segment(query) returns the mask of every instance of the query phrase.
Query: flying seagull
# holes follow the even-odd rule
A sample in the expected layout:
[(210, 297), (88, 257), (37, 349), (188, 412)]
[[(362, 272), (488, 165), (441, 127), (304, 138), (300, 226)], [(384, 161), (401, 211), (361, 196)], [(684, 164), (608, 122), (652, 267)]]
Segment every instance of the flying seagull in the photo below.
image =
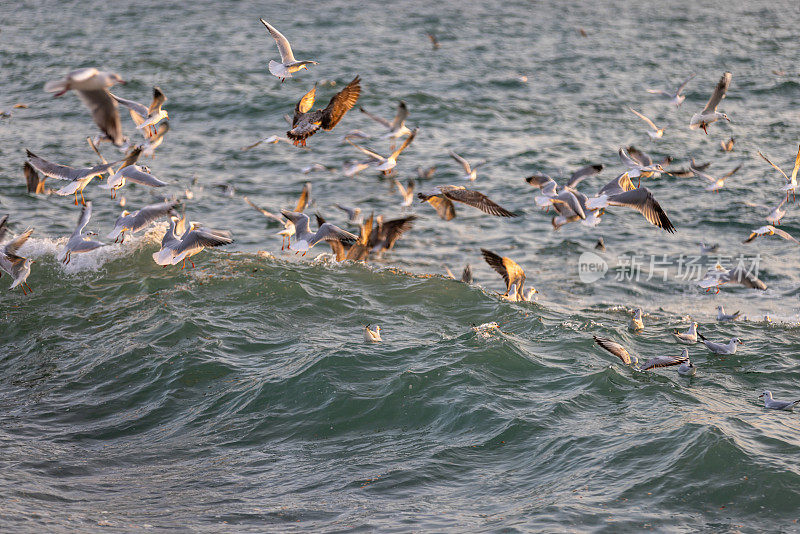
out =
[[(467, 190), (464, 186), (446, 185), (442, 185), (434, 188), (431, 192), (426, 194), (418, 193), (418, 198), (423, 202), (428, 201), (439, 211), (437, 204), (442, 203), (439, 201), (430, 202), (432, 198), (444, 198), (450, 201), (456, 201), (461, 202), (476, 208), (490, 215), (505, 217), (517, 217), (518, 215), (503, 208), (491, 200), (484, 194), (474, 190)], [(455, 215), (453, 211), (449, 219), (442, 217), (441, 211), (439, 216), (447, 220), (452, 219)]]
[[(27, 279), (30, 274), (31, 266), (36, 261), (29, 258), (22, 257), (17, 254), (19, 250), (25, 243), (33, 232), (31, 227), (20, 235), (12, 239), (4, 245), (0, 246), (0, 271), (4, 271), (12, 277), (13, 281), (10, 290), (20, 285), (24, 295), (33, 291), (27, 283)], [(0, 221), (0, 244), (5, 240), (5, 236), (8, 230), (6, 225), (8, 216), (6, 215)]]
[(409, 135), (413, 132), (404, 124), (409, 114), (406, 103), (400, 100), (395, 116), (391, 122), (381, 117), (375, 115), (360, 107), (359, 110), (373, 120), (384, 126), (389, 131), (382, 137), (396, 139)]
[(262, 22), (276, 42), (281, 58), (281, 63), (271, 60), (268, 66), (270, 73), (281, 79), (281, 83), (288, 77), (292, 77), (292, 73), (298, 72), (303, 69), (308, 69), (308, 64), (316, 65), (318, 62), (307, 60), (299, 61), (295, 59), (289, 42), (281, 33), (262, 18), (258, 19)]
[(64, 196), (75, 194), (75, 205), (78, 204), (77, 196), (80, 191), (82, 202), (85, 206), (85, 201), (82, 191), (94, 177), (111, 172), (113, 166), (120, 162), (105, 163), (91, 167), (83, 168), (75, 168), (68, 166), (56, 164), (43, 159), (33, 154), (30, 150), (26, 150), (28, 162), (36, 169), (49, 177), (71, 182), (54, 193)]
[(631, 365), (636, 369), (642, 371), (665, 367), (680, 365), (688, 361), (688, 351), (684, 350), (680, 356), (656, 356), (641, 363), (638, 357), (629, 353), (622, 345), (610, 339), (597, 336), (593, 336), (595, 343), (608, 352), (616, 356), (626, 365)]
[(289, 139), (281, 137), (277, 135), (271, 135), (261, 139), (250, 145), (241, 148), (241, 151), (246, 151), (250, 150), (263, 143), (270, 144), (276, 144), (280, 142), (285, 142), (288, 144), (292, 143)]
[(106, 139), (110, 141), (116, 146), (120, 146), (126, 141), (122, 134), (121, 123), (116, 102), (107, 89), (118, 83), (123, 84), (125, 83), (118, 74), (99, 70), (91, 67), (74, 70), (68, 73), (64, 79), (47, 82), (44, 87), (44, 91), (57, 93), (53, 97), (61, 96), (70, 90), (75, 90), (81, 100), (91, 111), (94, 122), (103, 133)]
[(402, 206), (405, 207), (411, 206), (413, 202), (414, 196), (415, 183), (413, 180), (409, 180), (405, 186), (397, 180), (394, 180), (394, 184), (403, 198)]
[(146, 206), (135, 212), (129, 212), (125, 209), (115, 222), (115, 228), (106, 236), (110, 239), (120, 240), (124, 242), (125, 232), (129, 231), (133, 233), (137, 232), (143, 229), (151, 223), (167, 215), (173, 215), (177, 216), (175, 209), (178, 203), (177, 201), (165, 201), (159, 203)]
[(484, 160), (472, 166), (470, 164), (468, 161), (451, 150), (449, 153), (450, 157), (452, 158), (461, 165), (465, 173), (461, 178), (467, 181), (475, 181), (477, 177), (477, 169), (488, 162)]
[(658, 128), (653, 121), (641, 113), (629, 107), (630, 111), (636, 115), (651, 127), (653, 131), (646, 131), (647, 135), (654, 141), (662, 137), (664, 133), (665, 129), (663, 128)]
[(111, 177), (105, 183), (101, 183), (98, 187), (112, 191), (112, 198), (115, 198), (117, 190), (121, 188), (128, 182), (132, 182), (151, 187), (162, 187), (168, 184), (152, 175), (150, 170), (147, 166), (129, 165), (121, 168)]
[(331, 130), (355, 104), (359, 97), (361, 89), (359, 76), (356, 76), (343, 90), (333, 96), (325, 108), (311, 111), (315, 101), (316, 85), (300, 99), (295, 108), (294, 116), (291, 124), (292, 128), (287, 132), (287, 136), (297, 145), (305, 146), (307, 138), (315, 134), (320, 127), (325, 130)]
[(162, 105), (166, 102), (167, 97), (159, 87), (153, 86), (153, 97), (149, 107), (138, 102), (121, 98), (113, 94), (110, 95), (115, 101), (128, 108), (132, 119), (139, 130), (143, 130), (146, 139), (156, 135), (155, 125), (159, 123), (162, 119), (169, 119), (167, 111), (162, 109)]
[(702, 280), (698, 282), (698, 286), (709, 291), (713, 288), (717, 288), (717, 293), (719, 287), (727, 283), (739, 284), (751, 289), (766, 290), (768, 286), (753, 274), (742, 267), (738, 267), (729, 270), (719, 265), (718, 265), (706, 272)]
[(382, 217), (377, 217), (369, 239), (368, 245), (372, 253), (378, 253), (392, 249), (396, 241), (406, 232), (412, 228), (414, 222), (418, 217), (414, 215), (408, 216), (390, 220), (384, 222)]
[(92, 212), (92, 201), (86, 203), (82, 208), (76, 228), (66, 244), (64, 260), (62, 260), (64, 264), (68, 264), (71, 260), (72, 254), (89, 252), (106, 245), (103, 243), (95, 240), (87, 239), (86, 236), (97, 236), (96, 232), (89, 232), (83, 234), (84, 229), (90, 220)]
[(186, 260), (189, 260), (193, 268), (196, 267), (190, 257), (198, 254), (207, 247), (215, 247), (228, 245), (234, 242), (229, 231), (211, 230), (203, 228), (193, 223), (190, 228), (179, 237), (174, 234), (169, 237), (176, 238), (175, 242), (170, 239), (166, 247), (170, 251), (163, 255), (166, 256), (172, 255), (170, 263), (173, 265), (183, 262), (182, 270), (186, 267)]
[(295, 232), (296, 238), (295, 243), (289, 245), (289, 248), (297, 252), (303, 252), (303, 256), (317, 243), (323, 240), (328, 241), (336, 240), (346, 244), (351, 245), (358, 240), (357, 236), (338, 227), (329, 223), (325, 223), (320, 226), (316, 233), (312, 233), (309, 228), (309, 217), (303, 213), (299, 213), (286, 210), (281, 210), (282, 215), (291, 221), (295, 226)]
[(609, 205), (614, 206), (620, 206), (632, 208), (638, 211), (652, 224), (670, 233), (674, 233), (675, 229), (667, 215), (647, 187), (634, 188), (627, 173), (623, 173), (603, 187), (594, 198), (588, 199), (587, 206), (590, 209), (604, 208)]
[(787, 201), (788, 199), (789, 192), (791, 192), (794, 200), (795, 190), (798, 184), (797, 180), (798, 170), (800, 170), (800, 147), (799, 145), (794, 167), (790, 177), (779, 167), (770, 161), (764, 154), (759, 151), (758, 153), (765, 161), (779, 172), (788, 182), (782, 189), (787, 195)]
[(793, 242), (798, 245), (800, 245), (800, 241), (799, 241), (787, 232), (769, 225), (753, 230), (747, 239), (742, 242), (744, 243), (748, 243), (754, 240), (758, 237), (776, 235), (782, 238)]
[(697, 74), (693, 74), (683, 82), (673, 94), (667, 91), (658, 89), (648, 89), (647, 92), (653, 94), (658, 94), (670, 98), (671, 102), (675, 104), (676, 108), (680, 106), (686, 97), (681, 94), (685, 88), (689, 81), (691, 81)]
[(529, 288), (527, 295), (524, 288), (526, 277), (523, 269), (515, 262), (507, 257), (502, 257), (495, 253), (486, 249), (481, 248), (481, 252), (484, 259), (503, 279), (506, 284), (507, 291), (502, 297), (513, 302), (522, 301), (530, 301), (533, 294), (537, 293), (536, 288)]
[(707, 180), (707, 184), (705, 188), (706, 191), (717, 192), (724, 187), (725, 180), (740, 170), (742, 166), (742, 163), (735, 168), (719, 178), (716, 178), (711, 175), (700, 170), (696, 167), (693, 158), (690, 164), (690, 168), (694, 175), (699, 178)]
[(770, 207), (766, 205), (756, 203), (752, 203), (748, 201), (744, 202), (747, 206), (770, 211), (765, 218), (771, 225), (775, 226), (780, 225), (781, 219), (786, 215), (786, 211), (783, 207), (787, 200), (788, 199), (782, 199), (780, 203), (775, 207)]
[(724, 119), (730, 123), (730, 119), (726, 114), (716, 111), (717, 106), (725, 97), (731, 82), (732, 74), (729, 72), (725, 72), (717, 84), (713, 93), (705, 107), (702, 111), (693, 115), (690, 122), (690, 129), (695, 129), (702, 128), (704, 132), (708, 135), (707, 126), (720, 119)]
[(356, 144), (349, 140), (346, 141), (355, 148), (371, 158), (378, 164), (377, 169), (382, 171), (384, 175), (388, 174), (397, 164), (397, 159), (404, 150), (412, 143), (415, 138), (417, 133), (417, 128), (411, 132), (411, 133), (404, 141), (402, 145), (391, 153), (388, 157), (384, 157), (373, 151)]

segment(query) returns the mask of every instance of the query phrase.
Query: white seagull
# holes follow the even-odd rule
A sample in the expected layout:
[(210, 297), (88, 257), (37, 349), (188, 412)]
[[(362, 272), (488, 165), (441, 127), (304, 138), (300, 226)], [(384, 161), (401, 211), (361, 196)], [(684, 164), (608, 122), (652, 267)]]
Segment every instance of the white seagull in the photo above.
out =
[(787, 199), (790, 192), (792, 193), (794, 201), (795, 190), (796, 190), (798, 184), (797, 179), (798, 171), (800, 168), (800, 147), (799, 145), (794, 167), (790, 177), (779, 167), (770, 161), (764, 154), (759, 151), (758, 154), (769, 164), (779, 172), (788, 182), (781, 190), (786, 191)]
[(782, 401), (773, 399), (772, 393), (769, 390), (765, 390), (759, 397), (764, 399), (764, 404), (765, 408), (789, 411), (793, 410), (794, 406), (800, 403), (800, 399), (793, 401)]
[(705, 107), (702, 111), (693, 115), (690, 121), (690, 129), (697, 129), (702, 128), (704, 132), (708, 135), (707, 126), (720, 119), (730, 122), (729, 117), (724, 113), (716, 111), (717, 106), (725, 97), (731, 82), (732, 74), (729, 72), (725, 72), (717, 84), (713, 93)]
[(643, 318), (643, 312), (641, 308), (636, 308), (636, 309), (630, 323), (629, 328), (634, 331), (640, 331), (644, 329)]
[(162, 109), (163, 104), (167, 101), (167, 97), (159, 87), (153, 86), (153, 97), (149, 106), (111, 94), (112, 98), (117, 102), (128, 108), (132, 119), (136, 125), (136, 129), (143, 130), (143, 134), (147, 140), (156, 135), (155, 125), (159, 123), (162, 119), (169, 119), (167, 111)]
[(769, 207), (767, 205), (749, 202), (744, 203), (748, 206), (768, 210), (769, 212), (765, 218), (771, 225), (775, 226), (780, 225), (782, 218), (786, 215), (787, 211), (783, 207), (787, 200), (788, 199), (782, 199), (780, 203), (775, 207)]
[(742, 312), (738, 311), (732, 314), (726, 314), (722, 305), (717, 305), (717, 321), (722, 322), (728, 322), (737, 320)]
[(653, 121), (641, 113), (630, 107), (629, 106), (630, 111), (636, 115), (651, 127), (653, 131), (646, 131), (647, 135), (654, 141), (662, 137), (664, 133), (665, 129), (663, 128), (658, 128)]
[(465, 159), (451, 150), (449, 153), (450, 157), (452, 158), (461, 165), (465, 173), (461, 178), (467, 181), (475, 181), (477, 177), (477, 169), (487, 163), (485, 160), (478, 163), (473, 166)]
[(690, 377), (695, 376), (696, 372), (696, 368), (688, 358), (688, 349), (684, 348), (682, 355), (686, 357), (686, 361), (679, 366), (678, 370), (678, 374), (682, 376), (686, 376)]
[(384, 157), (377, 153), (354, 143), (348, 139), (347, 142), (355, 148), (371, 158), (378, 163), (377, 169), (381, 171), (386, 175), (397, 165), (397, 159), (402, 152), (411, 144), (415, 138), (417, 131), (415, 128), (399, 148), (393, 151), (388, 157)]
[(402, 207), (408, 207), (413, 203), (414, 197), (415, 182), (413, 180), (409, 180), (405, 186), (397, 180), (394, 180), (394, 184), (403, 198)]
[(705, 188), (706, 191), (717, 192), (724, 187), (725, 180), (740, 170), (742, 166), (742, 163), (735, 168), (719, 178), (716, 178), (711, 175), (700, 170), (696, 167), (693, 159), (691, 159), (690, 168), (693, 174), (699, 178), (707, 180), (707, 184)]
[(86, 236), (97, 236), (97, 233), (93, 232), (82, 233), (91, 218), (92, 210), (92, 202), (88, 201), (82, 208), (78, 223), (73, 233), (66, 244), (64, 260), (62, 260), (65, 265), (71, 261), (72, 254), (89, 252), (106, 245), (104, 243), (86, 238)]
[(281, 33), (262, 18), (259, 18), (276, 42), (281, 58), (281, 63), (271, 60), (268, 66), (270, 73), (277, 77), (283, 82), (285, 78), (292, 77), (292, 73), (298, 72), (303, 69), (308, 69), (308, 65), (316, 65), (318, 62), (307, 60), (299, 61), (295, 59), (289, 42)]
[(776, 235), (782, 238), (793, 242), (798, 245), (800, 245), (800, 241), (799, 241), (787, 232), (769, 225), (753, 230), (747, 239), (742, 242), (744, 243), (748, 243), (754, 240), (758, 237)]
[(303, 256), (316, 244), (321, 241), (338, 241), (344, 244), (351, 245), (358, 240), (358, 236), (344, 230), (330, 223), (325, 223), (320, 226), (316, 233), (312, 233), (309, 228), (309, 217), (303, 213), (299, 213), (281, 209), (281, 213), (294, 224), (296, 239), (294, 243), (289, 245), (289, 249), (297, 252), (303, 252)]
[(707, 340), (702, 334), (698, 333), (700, 340), (698, 343), (702, 343), (712, 352), (716, 354), (727, 355), (732, 355), (736, 353), (738, 345), (745, 344), (738, 338), (733, 338), (727, 343), (718, 343)]
[(380, 334), (380, 326), (377, 324), (374, 330), (370, 330), (370, 326), (368, 323), (365, 327), (364, 338), (366, 342), (374, 343), (377, 342), (383, 342)]
[[(410, 135), (412, 131), (404, 124), (409, 114), (406, 103), (400, 100), (396, 114), (391, 122), (373, 114), (360, 107), (359, 110), (373, 120), (384, 126), (389, 131), (382, 138), (397, 139), (404, 136)], [(353, 137), (352, 133), (344, 137), (346, 138)]]
[(178, 203), (177, 201), (166, 201), (146, 206), (135, 212), (131, 212), (124, 210), (115, 222), (115, 228), (108, 234), (107, 238), (111, 239), (120, 240), (124, 243), (125, 232), (135, 233), (143, 229), (151, 223), (167, 215), (178, 215), (175, 209)]
[[(20, 285), (24, 295), (33, 291), (27, 283), (27, 279), (30, 274), (31, 266), (36, 261), (29, 258), (22, 257), (17, 254), (19, 250), (25, 243), (33, 232), (31, 227), (20, 235), (12, 239), (7, 243), (0, 247), (0, 277), (3, 271), (10, 275), (13, 280), (10, 290)], [(4, 242), (7, 231), (6, 221), (8, 217), (7, 215), (0, 220), (0, 243)]]
[(681, 94), (685, 88), (689, 81), (691, 81), (697, 74), (693, 74), (683, 82), (677, 89), (673, 94), (667, 91), (658, 89), (647, 89), (647, 92), (653, 94), (659, 94), (669, 98), (676, 108), (680, 106), (686, 97)]
[(99, 176), (105, 173), (111, 173), (112, 169), (119, 161), (111, 163), (105, 163), (91, 167), (83, 168), (75, 168), (68, 166), (56, 164), (43, 159), (37, 156), (30, 151), (26, 149), (28, 161), (33, 167), (49, 177), (71, 182), (64, 187), (54, 192), (62, 196), (75, 195), (75, 205), (78, 204), (77, 196), (80, 191), (82, 202), (85, 206), (85, 201), (82, 191), (94, 177)]
[(673, 330), (673, 335), (681, 342), (686, 343), (693, 344), (697, 342), (697, 330), (698, 322), (692, 322), (688, 330), (682, 333), (677, 330)]
[(119, 169), (116, 173), (105, 182), (98, 185), (99, 188), (107, 189), (112, 191), (112, 198), (115, 198), (117, 190), (121, 188), (128, 182), (132, 182), (151, 187), (162, 187), (168, 185), (154, 176), (153, 176), (149, 168), (145, 166), (133, 165), (129, 165)]

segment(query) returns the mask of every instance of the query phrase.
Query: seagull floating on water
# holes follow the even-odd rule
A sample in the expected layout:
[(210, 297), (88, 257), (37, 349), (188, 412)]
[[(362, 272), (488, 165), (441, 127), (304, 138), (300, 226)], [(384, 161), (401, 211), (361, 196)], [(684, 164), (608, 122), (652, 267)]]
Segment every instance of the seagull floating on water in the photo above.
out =
[(794, 406), (800, 403), (800, 399), (793, 401), (782, 401), (773, 399), (772, 393), (768, 390), (766, 390), (758, 397), (764, 399), (764, 404), (765, 408), (789, 411), (793, 410)]
[(688, 349), (684, 349), (681, 357), (687, 357), (686, 361), (681, 364), (678, 369), (678, 374), (682, 376), (686, 376), (690, 377), (695, 376), (696, 372), (696, 368), (688, 358)]
[(697, 330), (698, 322), (692, 322), (688, 330), (682, 333), (677, 330), (673, 330), (673, 334), (680, 342), (692, 344), (696, 343), (698, 338), (697, 335)]
[(275, 76), (281, 79), (281, 83), (287, 78), (292, 77), (292, 73), (294, 73), (304, 69), (308, 70), (308, 65), (314, 65), (318, 64), (316, 61), (306, 60), (299, 61), (295, 59), (289, 42), (281, 33), (262, 18), (259, 19), (276, 42), (281, 58), (280, 63), (270, 59), (268, 67), (269, 71)]
[(375, 343), (376, 342), (383, 342), (380, 334), (380, 326), (377, 324), (374, 330), (370, 330), (370, 323), (364, 327), (365, 329), (364, 336), (365, 342)]
[(610, 339), (601, 337), (595, 335), (593, 338), (596, 344), (608, 352), (618, 357), (626, 365), (633, 366), (636, 370), (644, 371), (662, 367), (666, 367), (680, 365), (688, 361), (688, 350), (685, 348), (680, 356), (657, 356), (644, 361), (641, 365), (638, 357), (629, 353), (622, 345)]
[(702, 334), (698, 333), (700, 340), (697, 342), (703, 344), (712, 352), (716, 354), (727, 355), (731, 355), (735, 354), (738, 347), (738, 345), (745, 344), (738, 338), (733, 338), (727, 343), (718, 343), (707, 340)]
[(731, 314), (726, 314), (722, 305), (717, 305), (717, 321), (722, 322), (728, 322), (737, 320), (740, 317), (741, 313), (740, 311), (736, 311), (735, 313)]
[(629, 328), (634, 331), (640, 331), (644, 329), (643, 318), (643, 312), (641, 308), (637, 308), (634, 310), (634, 314), (629, 325)]

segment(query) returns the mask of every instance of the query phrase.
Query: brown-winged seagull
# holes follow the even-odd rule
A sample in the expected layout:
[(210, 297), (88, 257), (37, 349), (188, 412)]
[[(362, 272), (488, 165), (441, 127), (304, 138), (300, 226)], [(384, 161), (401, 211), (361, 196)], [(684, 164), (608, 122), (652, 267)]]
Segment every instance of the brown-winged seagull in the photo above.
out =
[(437, 205), (441, 205), (440, 201), (431, 202), (431, 199), (438, 198), (444, 198), (450, 201), (458, 201), (478, 209), (490, 215), (502, 217), (517, 217), (518, 214), (509, 211), (492, 201), (484, 194), (474, 190), (469, 190), (462, 186), (448, 185), (442, 185), (436, 187), (427, 194), (419, 193), (417, 195), (421, 202), (429, 202), (436, 208), (442, 218), (446, 220), (452, 219), (455, 215), (452, 209), (446, 209), (444, 216)]
[(315, 101), (316, 85), (300, 99), (296, 106), (290, 130), (286, 134), (296, 145), (305, 146), (307, 138), (315, 134), (320, 127), (328, 131), (334, 128), (347, 112), (354, 106), (358, 99), (361, 92), (360, 77), (356, 76), (344, 89), (333, 96), (325, 108), (311, 111)]

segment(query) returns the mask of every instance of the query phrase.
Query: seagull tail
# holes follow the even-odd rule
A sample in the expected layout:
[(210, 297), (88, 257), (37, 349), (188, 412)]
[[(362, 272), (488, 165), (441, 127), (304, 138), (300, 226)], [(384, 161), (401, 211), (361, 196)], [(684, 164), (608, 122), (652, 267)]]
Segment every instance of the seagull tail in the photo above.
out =
[(268, 65), (269, 72), (274, 75), (281, 78), (285, 78), (292, 77), (288, 69), (281, 63), (271, 60)]

